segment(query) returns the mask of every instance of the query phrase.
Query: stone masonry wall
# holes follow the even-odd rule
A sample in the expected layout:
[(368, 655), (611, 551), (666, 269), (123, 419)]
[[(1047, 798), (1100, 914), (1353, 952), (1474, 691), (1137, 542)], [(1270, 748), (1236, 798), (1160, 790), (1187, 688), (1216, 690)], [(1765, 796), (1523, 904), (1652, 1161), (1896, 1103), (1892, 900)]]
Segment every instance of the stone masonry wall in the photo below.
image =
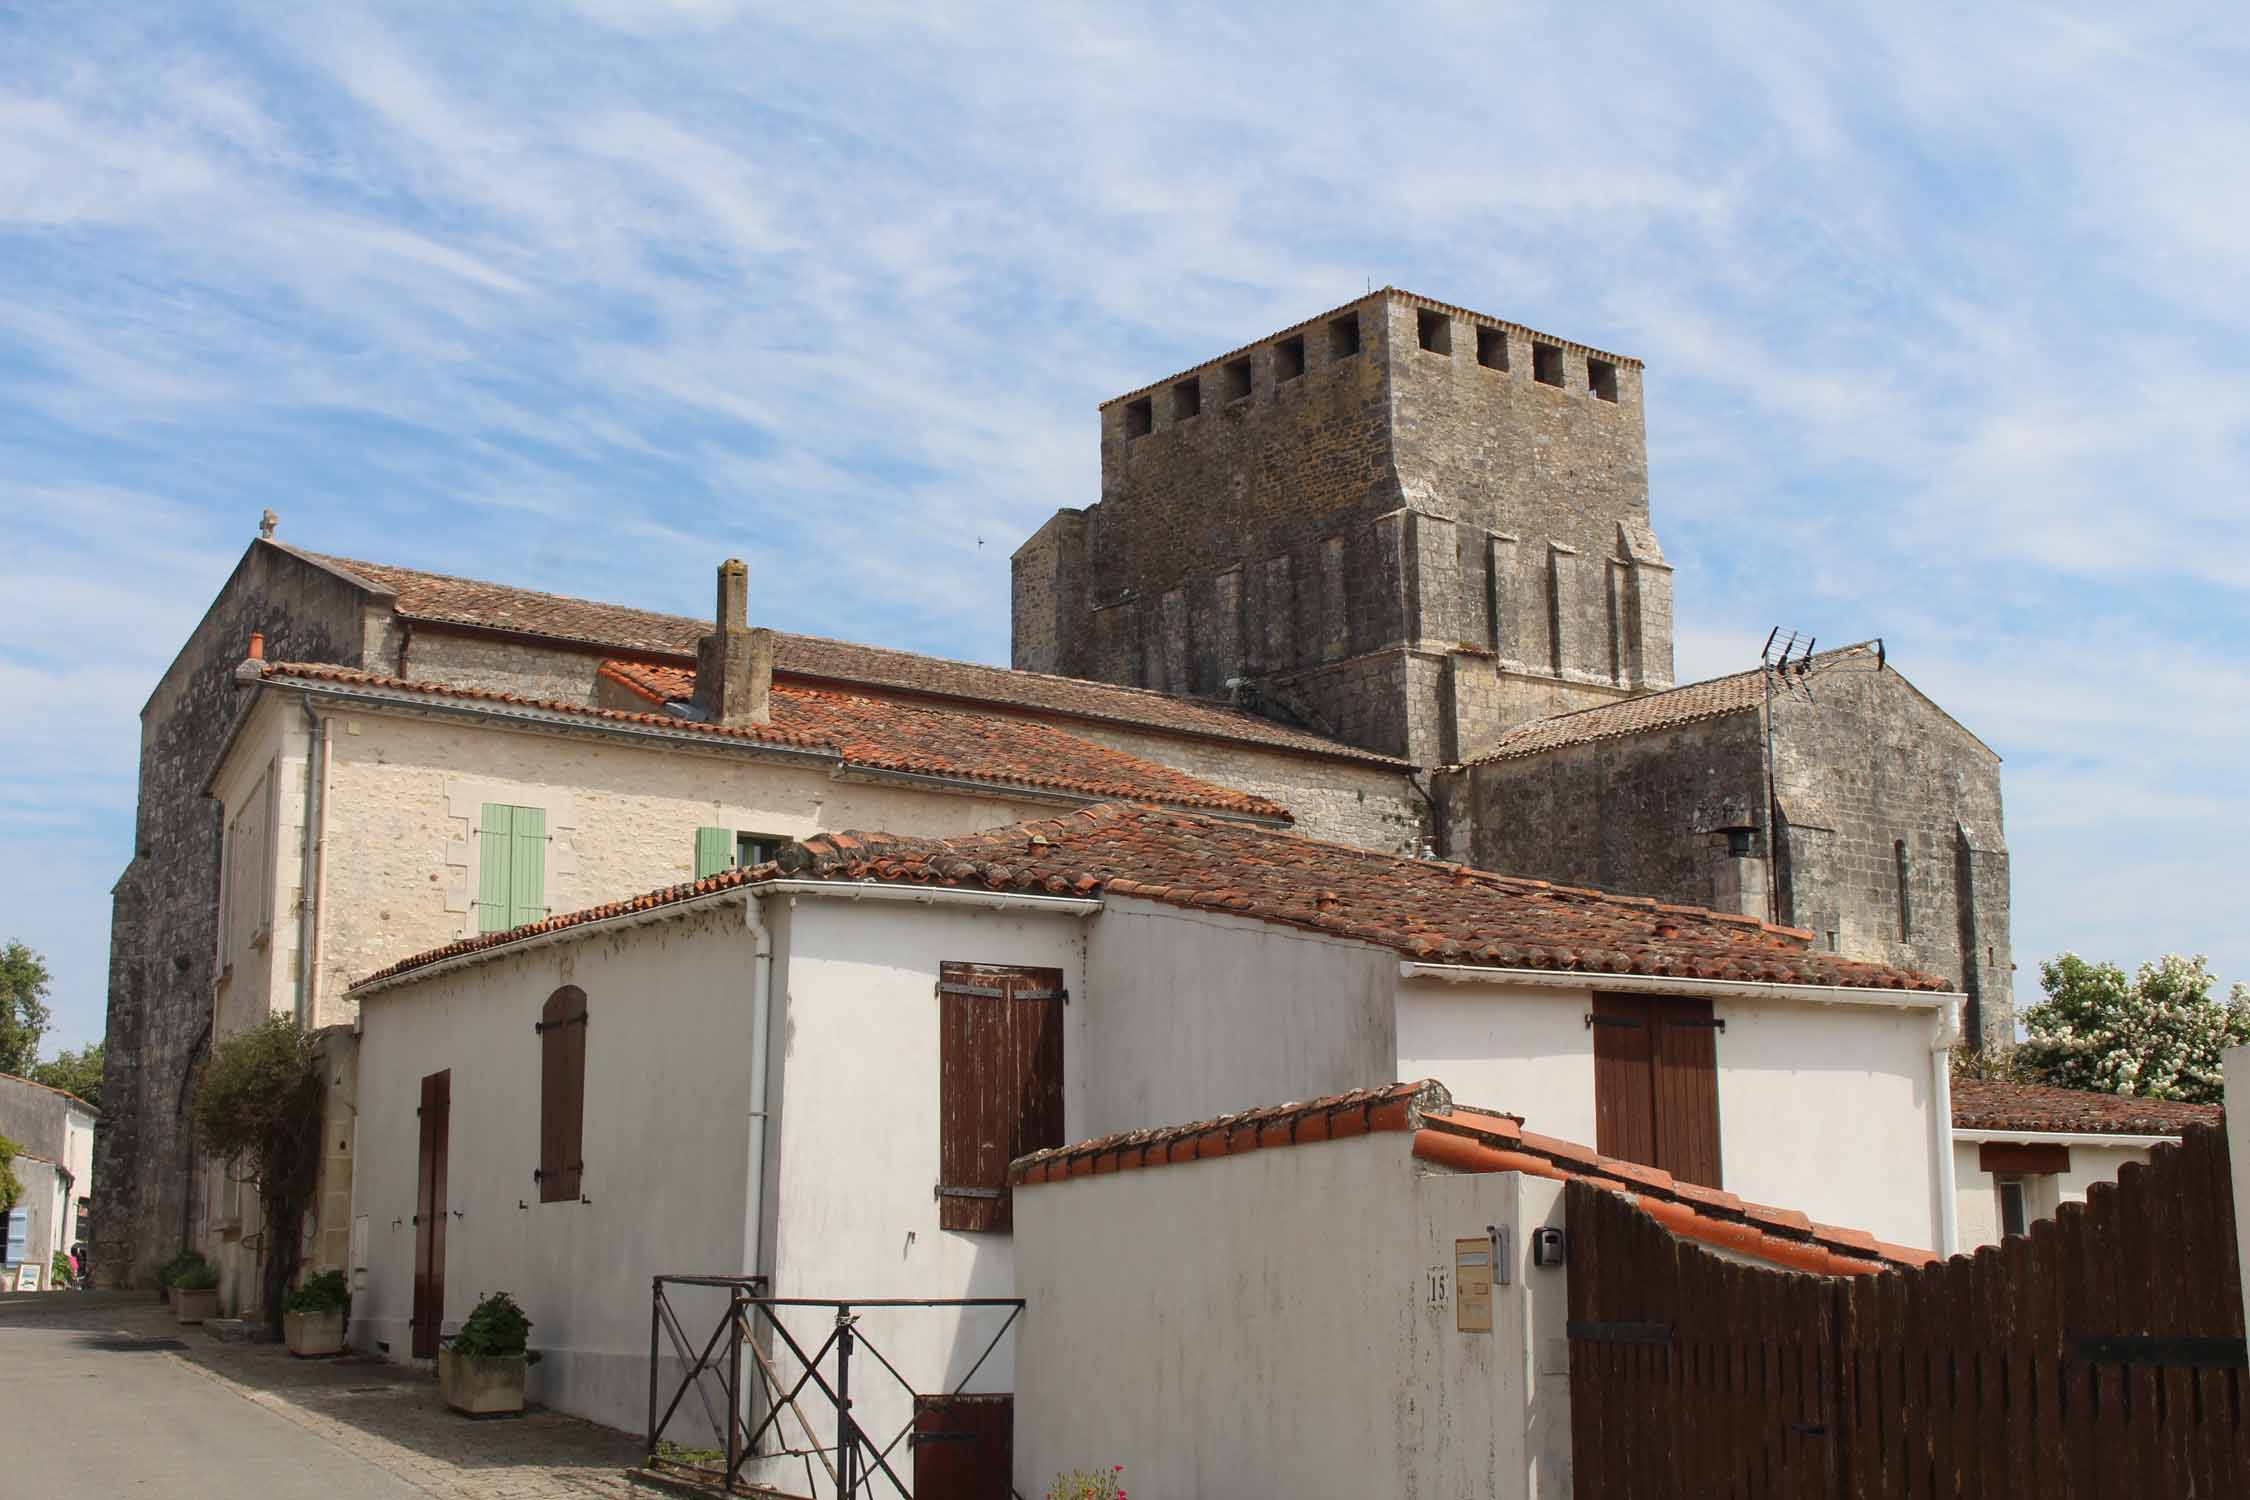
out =
[[(1095, 506), (1059, 513), (1015, 555), (1014, 664), (1170, 691), (1220, 697), (1234, 679), (1286, 679), (1333, 710), (1332, 718), (1353, 742), (1427, 763), (1473, 751), (1519, 721), (1671, 684), (1672, 578), (1650, 526), (1638, 365), (1388, 289), (1102, 407), (1103, 498)], [(1435, 686), (1397, 657), (1383, 670), (1358, 663), (1403, 648), (1434, 659), (1466, 650), (1471, 666)], [(1360, 701), (1375, 674), (1387, 674), (1390, 702), (1378, 709)], [(1561, 705), (1540, 686), (1586, 689)]]
[(182, 1242), (191, 1160), (184, 1109), (189, 1070), (207, 1045), (213, 995), (220, 823), (217, 806), (201, 790), (240, 703), (231, 675), (255, 630), (266, 634), (268, 656), (357, 664), (364, 648), (362, 592), (278, 547), (253, 543), (142, 710), (142, 739), (135, 847), (114, 892), (102, 1130), (97, 1133), (95, 1273), (105, 1286), (141, 1283)]

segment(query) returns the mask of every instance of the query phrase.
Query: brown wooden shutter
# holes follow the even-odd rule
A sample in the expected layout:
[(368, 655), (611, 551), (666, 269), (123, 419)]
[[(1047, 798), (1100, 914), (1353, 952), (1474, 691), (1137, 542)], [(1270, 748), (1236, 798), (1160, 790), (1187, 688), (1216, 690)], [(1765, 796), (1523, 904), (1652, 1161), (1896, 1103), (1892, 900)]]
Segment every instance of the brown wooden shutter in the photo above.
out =
[(446, 1179), (449, 1140), (450, 1070), (425, 1076), (420, 1083), (418, 1172), (415, 1216), (415, 1266), (411, 1323), (413, 1358), (436, 1358), (444, 1305), (445, 1235), (448, 1215)]
[(574, 1201), (580, 1196), (582, 1178), (584, 1085), (588, 1007), (584, 992), (574, 985), (558, 988), (545, 1003), (537, 1030), (540, 1039), (542, 1075), (538, 1184), (540, 1202)]
[(1012, 1494), (1012, 1395), (916, 1395), (913, 1428), (908, 1440), (913, 1450), (912, 1478), (915, 1500), (992, 1500)]
[(1063, 1143), (1063, 990), (1060, 970), (946, 962), (939, 980), (940, 1082), (939, 1227), (973, 1231), (1005, 1231), (1013, 1226), (1006, 1167), (1016, 1156)]
[(1647, 997), (1638, 995), (1595, 993), (1590, 1023), (1593, 1038), (1596, 1116), (1596, 1149), (1606, 1156), (1649, 1165), (1657, 1164), (1656, 1120), (1651, 1085), (1653, 1046)]
[(1656, 1155), (1648, 1160), (1684, 1181), (1715, 1188), (1722, 1185), (1716, 1064), (1716, 1029), (1710, 1000), (1653, 999), (1649, 1008), (1652, 1043), (1652, 1086)]

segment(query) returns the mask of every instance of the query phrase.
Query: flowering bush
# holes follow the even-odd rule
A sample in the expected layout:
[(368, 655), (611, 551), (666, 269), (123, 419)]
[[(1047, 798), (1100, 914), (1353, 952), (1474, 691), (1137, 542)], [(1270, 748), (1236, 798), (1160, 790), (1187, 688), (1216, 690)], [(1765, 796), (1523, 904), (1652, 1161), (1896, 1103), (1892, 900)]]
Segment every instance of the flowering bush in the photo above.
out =
[(2131, 981), (2115, 964), (2091, 964), (2069, 952), (2041, 965), (2041, 982), (2048, 998), (2023, 1012), (2028, 1039), (2016, 1049), (2016, 1061), (2026, 1078), (2059, 1086), (2139, 1097), (2217, 1103), (2222, 1097), (2220, 1054), (2225, 1048), (2250, 1041), (2250, 989), (2238, 983), (2223, 1003), (2210, 996), (2214, 981), (2202, 956), (2169, 955), (2142, 965)]
[(1051, 1482), (1046, 1492), (1045, 1500), (1126, 1500), (1126, 1493), (1121, 1487), (1122, 1464), (1103, 1469), (1098, 1469), (1091, 1472), (1077, 1471), (1059, 1475)]

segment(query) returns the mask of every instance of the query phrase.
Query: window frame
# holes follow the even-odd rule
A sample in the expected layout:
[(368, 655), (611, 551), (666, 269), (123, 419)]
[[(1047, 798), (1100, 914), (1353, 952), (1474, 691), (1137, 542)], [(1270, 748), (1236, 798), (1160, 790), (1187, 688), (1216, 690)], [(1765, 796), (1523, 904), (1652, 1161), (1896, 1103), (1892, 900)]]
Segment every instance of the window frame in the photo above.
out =
[(590, 1006), (586, 993), (573, 983), (557, 987), (544, 1002), (534, 1030), (540, 1044), (540, 1104), (538, 1145), (539, 1163), (533, 1173), (540, 1203), (579, 1201), (583, 1193), (585, 1085)]

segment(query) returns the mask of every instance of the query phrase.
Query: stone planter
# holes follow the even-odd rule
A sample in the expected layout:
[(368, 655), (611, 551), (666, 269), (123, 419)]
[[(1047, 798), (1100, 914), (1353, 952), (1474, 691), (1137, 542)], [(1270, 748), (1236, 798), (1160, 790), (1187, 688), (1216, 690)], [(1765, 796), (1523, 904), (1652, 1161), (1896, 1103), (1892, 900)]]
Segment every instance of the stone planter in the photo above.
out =
[(218, 1314), (220, 1298), (216, 1288), (198, 1290), (174, 1288), (174, 1304), (178, 1322), (182, 1324), (199, 1324)]
[(299, 1357), (326, 1357), (341, 1353), (344, 1346), (344, 1314), (341, 1308), (324, 1311), (291, 1311), (284, 1314), (284, 1336), (289, 1353)]
[(525, 1356), (485, 1357), (455, 1354), (452, 1350), (440, 1348), (438, 1359), (439, 1384), (443, 1398), (452, 1409), (474, 1416), (522, 1413), (524, 1407), (527, 1361)]

